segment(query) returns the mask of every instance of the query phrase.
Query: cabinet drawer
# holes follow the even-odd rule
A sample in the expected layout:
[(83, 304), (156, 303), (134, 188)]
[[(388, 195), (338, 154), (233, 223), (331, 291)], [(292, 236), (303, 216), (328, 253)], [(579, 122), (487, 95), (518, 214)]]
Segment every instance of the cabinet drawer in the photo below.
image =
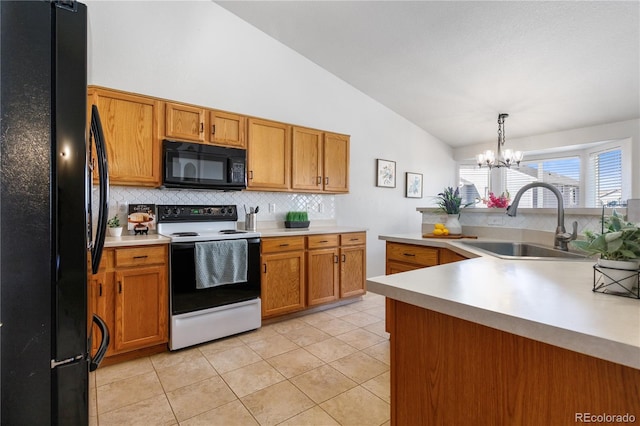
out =
[(340, 235), (341, 242), (341, 246), (358, 245), (362, 245), (366, 244), (366, 234), (364, 231), (359, 233), (348, 233)]
[(143, 247), (121, 248), (115, 249), (115, 267), (121, 267), (154, 264), (161, 264), (166, 263), (166, 246), (141, 246)]
[(266, 253), (281, 252), (299, 250), (305, 250), (305, 236), (297, 236), (295, 237), (285, 237), (267, 238), (263, 238), (261, 242), (261, 252)]
[(321, 235), (314, 235), (308, 236), (308, 249), (314, 249), (328, 247), (337, 247), (338, 243), (339, 235), (337, 234), (325, 234)]
[(393, 260), (420, 265), (425, 266), (433, 266), (438, 264), (438, 249), (436, 248), (426, 247), (413, 245), (388, 242), (386, 247), (388, 260)]

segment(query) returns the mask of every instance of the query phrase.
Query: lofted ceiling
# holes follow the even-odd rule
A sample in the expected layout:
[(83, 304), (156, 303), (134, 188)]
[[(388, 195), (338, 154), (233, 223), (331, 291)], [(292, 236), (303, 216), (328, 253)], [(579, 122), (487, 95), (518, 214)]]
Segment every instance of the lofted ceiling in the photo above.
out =
[(502, 112), (511, 114), (505, 125), (507, 139), (522, 137), (640, 118), (640, 2), (636, 1), (215, 1), (221, 6), (307, 58), (453, 147), (489, 142), (497, 138), (497, 115)]

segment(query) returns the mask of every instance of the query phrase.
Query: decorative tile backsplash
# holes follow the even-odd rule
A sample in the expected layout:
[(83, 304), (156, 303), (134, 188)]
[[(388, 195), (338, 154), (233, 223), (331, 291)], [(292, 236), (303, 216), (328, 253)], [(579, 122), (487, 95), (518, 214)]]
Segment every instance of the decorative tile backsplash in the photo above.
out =
[[(224, 192), (163, 189), (152, 189), (135, 187), (111, 186), (109, 208), (111, 216), (117, 213), (121, 220), (125, 219), (129, 203), (136, 204), (142, 203), (157, 204), (234, 204), (238, 206), (239, 212), (239, 220), (243, 221), (243, 207), (260, 207), (260, 221), (283, 221), (287, 211), (307, 211), (311, 220), (336, 220), (335, 195), (324, 194), (290, 193), (245, 191)], [(269, 204), (275, 205), (275, 213), (269, 213)], [(98, 196), (94, 193), (94, 199)]]
[[(519, 210), (517, 216), (513, 217), (507, 216), (503, 210), (482, 212), (477, 210), (472, 212), (466, 212), (462, 210), (459, 221), (463, 226), (488, 227), (524, 229), (538, 231), (543, 231), (554, 232), (557, 225), (557, 214), (545, 212), (536, 213), (524, 212)], [(573, 222), (578, 221), (578, 233), (581, 234), (588, 230), (599, 232), (601, 228), (600, 220), (601, 216), (598, 214), (571, 214), (569, 209), (565, 214), (564, 224), (567, 232), (571, 232)], [(423, 228), (427, 224), (432, 224), (446, 221), (446, 215), (434, 212), (422, 211), (422, 218)], [(625, 214), (626, 210), (622, 209), (620, 213)], [(429, 229), (428, 225), (425, 229)]]

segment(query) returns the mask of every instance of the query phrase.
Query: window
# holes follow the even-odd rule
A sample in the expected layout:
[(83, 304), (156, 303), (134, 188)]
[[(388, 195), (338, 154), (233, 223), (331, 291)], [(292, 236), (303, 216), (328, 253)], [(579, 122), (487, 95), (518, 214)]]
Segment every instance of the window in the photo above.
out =
[[(525, 185), (534, 182), (544, 182), (555, 186), (562, 194), (564, 207), (578, 207), (580, 195), (580, 157), (569, 157), (567, 158), (550, 159), (522, 162), (519, 168), (507, 169), (505, 178), (506, 188), (512, 197)], [(550, 191), (543, 188), (534, 188), (522, 195), (520, 202), (520, 207), (528, 207), (553, 208), (557, 207), (557, 197)]]
[(615, 148), (598, 152), (594, 152), (589, 155), (589, 163), (587, 171), (589, 182), (594, 189), (590, 192), (591, 197), (589, 204), (594, 207), (609, 206), (614, 206), (624, 204), (622, 194), (622, 150), (619, 148)]
[[(524, 185), (534, 182), (545, 182), (553, 185), (562, 193), (564, 208), (581, 207), (624, 206), (631, 193), (631, 140), (627, 139), (586, 145), (581, 149), (574, 149), (532, 156), (521, 163), (519, 167), (490, 169), (470, 164), (460, 164), (459, 169), (460, 184), (464, 202), (471, 202), (478, 198), (487, 198), (489, 190), (499, 195), (507, 190), (512, 198)], [(555, 195), (549, 190), (542, 188), (533, 188), (522, 195), (519, 206), (527, 208), (554, 208), (558, 205)], [(481, 202), (475, 207), (485, 207)]]
[[(460, 165), (459, 174), (460, 172), (460, 190), (463, 204), (473, 203), (479, 198), (485, 198), (488, 196), (489, 188), (489, 170), (486, 168), (480, 168), (475, 165)], [(482, 206), (481, 202), (478, 207)]]

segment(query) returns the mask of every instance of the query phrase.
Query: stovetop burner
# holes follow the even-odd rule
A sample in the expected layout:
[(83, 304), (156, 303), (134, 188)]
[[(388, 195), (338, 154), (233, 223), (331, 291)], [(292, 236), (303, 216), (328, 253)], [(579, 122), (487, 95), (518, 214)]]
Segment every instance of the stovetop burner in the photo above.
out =
[(231, 229), (227, 229), (223, 230), (218, 231), (222, 234), (240, 234), (247, 233), (247, 231)]
[(172, 236), (183, 237), (199, 236), (197, 235), (200, 235), (196, 232), (177, 232), (169, 234)]

